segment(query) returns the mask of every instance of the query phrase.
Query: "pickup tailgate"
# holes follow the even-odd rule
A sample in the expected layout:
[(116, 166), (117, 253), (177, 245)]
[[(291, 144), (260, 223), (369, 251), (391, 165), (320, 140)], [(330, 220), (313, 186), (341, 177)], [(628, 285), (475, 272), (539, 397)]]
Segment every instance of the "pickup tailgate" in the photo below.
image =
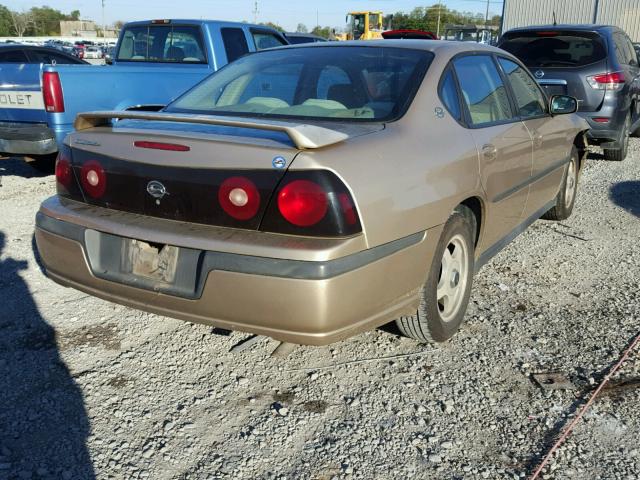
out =
[(33, 123), (46, 123), (47, 118), (45, 112), (40, 80), (42, 64), (34, 64), (1, 63), (0, 68), (0, 122)]

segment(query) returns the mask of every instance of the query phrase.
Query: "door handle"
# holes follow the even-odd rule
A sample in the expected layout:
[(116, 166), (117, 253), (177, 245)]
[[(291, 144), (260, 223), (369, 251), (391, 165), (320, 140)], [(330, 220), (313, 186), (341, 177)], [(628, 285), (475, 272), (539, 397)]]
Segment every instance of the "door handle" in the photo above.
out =
[(482, 152), (484, 157), (489, 160), (494, 160), (497, 156), (497, 149), (494, 145), (490, 144), (484, 144), (482, 148)]

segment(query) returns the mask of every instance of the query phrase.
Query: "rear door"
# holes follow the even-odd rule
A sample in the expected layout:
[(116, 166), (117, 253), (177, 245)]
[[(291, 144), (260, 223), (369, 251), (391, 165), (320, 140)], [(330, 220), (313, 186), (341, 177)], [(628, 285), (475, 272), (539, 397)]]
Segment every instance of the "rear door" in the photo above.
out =
[(0, 121), (7, 122), (34, 123), (46, 123), (46, 116), (40, 82), (40, 64), (30, 64), (24, 50), (16, 48), (17, 49), (0, 49)]
[(526, 208), (523, 217), (528, 218), (541, 209), (556, 196), (568, 158), (568, 149), (570, 144), (567, 140), (567, 133), (563, 127), (564, 122), (551, 116), (548, 112), (547, 99), (528, 71), (520, 65), (509, 58), (498, 56), (498, 62), (511, 89), (515, 106), (518, 115), (527, 128), (532, 138), (533, 148), (533, 156), (531, 181)]
[(532, 169), (532, 140), (528, 130), (518, 117), (510, 100), (508, 92), (493, 56), (489, 54), (458, 56), (453, 62), (463, 99), (466, 120), (479, 151), (481, 180), (488, 198), (485, 234), (483, 236), (482, 251), (493, 245), (506, 236), (521, 223), (521, 218), (526, 206), (529, 185)]
[(600, 110), (606, 90), (591, 87), (587, 78), (607, 73), (610, 69), (606, 39), (596, 32), (564, 30), (507, 32), (498, 46), (519, 58), (531, 71), (548, 96), (557, 95), (568, 95), (577, 97), (580, 111), (591, 112)]

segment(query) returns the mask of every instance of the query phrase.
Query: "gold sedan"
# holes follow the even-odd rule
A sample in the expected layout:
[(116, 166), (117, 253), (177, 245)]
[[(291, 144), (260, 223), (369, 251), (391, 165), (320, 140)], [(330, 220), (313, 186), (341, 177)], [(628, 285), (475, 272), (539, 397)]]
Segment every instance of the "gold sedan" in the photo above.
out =
[(433, 41), (391, 40), (284, 47), (248, 55), (215, 73), (159, 112), (93, 112), (80, 115), (56, 162), (57, 195), (43, 202), (37, 217), (36, 242), (50, 279), (108, 300), (176, 318), (265, 335), (288, 342), (319, 345), (334, 342), (394, 320), (404, 334), (422, 341), (444, 341), (451, 337), (463, 322), (475, 271), (539, 217), (560, 221), (571, 214), (586, 148), (586, 123), (576, 115), (577, 100), (562, 95), (548, 99), (522, 64), (504, 51), (476, 44)]

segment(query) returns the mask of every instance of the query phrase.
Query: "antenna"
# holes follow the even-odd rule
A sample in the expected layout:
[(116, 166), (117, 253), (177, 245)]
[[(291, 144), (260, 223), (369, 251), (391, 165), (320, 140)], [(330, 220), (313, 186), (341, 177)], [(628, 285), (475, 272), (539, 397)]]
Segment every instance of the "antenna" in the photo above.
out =
[(553, 25), (556, 26), (557, 26), (557, 22), (556, 13), (554, 9), (553, 14)]
[(259, 1), (255, 0), (254, 5), (253, 16), (254, 14), (254, 24), (257, 23), (257, 17), (259, 12), (258, 7), (258, 2)]

